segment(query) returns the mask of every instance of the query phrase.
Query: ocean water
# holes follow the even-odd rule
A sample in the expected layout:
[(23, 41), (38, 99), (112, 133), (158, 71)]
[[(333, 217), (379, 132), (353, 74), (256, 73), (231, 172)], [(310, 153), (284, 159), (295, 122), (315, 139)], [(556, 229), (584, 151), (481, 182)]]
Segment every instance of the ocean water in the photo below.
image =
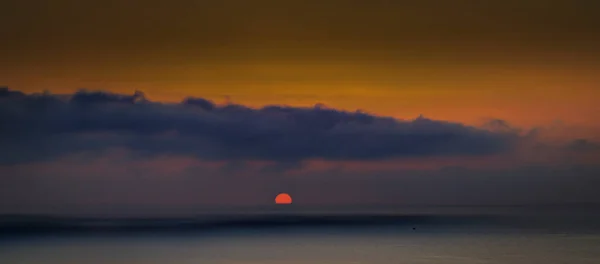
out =
[(587, 208), (560, 210), (538, 208), (511, 209), (501, 212), (497, 209), (481, 211), (476, 214), (461, 212), (437, 214), (418, 212), (399, 214), (380, 213), (357, 214), (337, 214), (287, 212), (215, 216), (193, 218), (119, 219), (69, 218), (30, 216), (0, 216), (0, 264), (223, 264), (335, 264), (339, 263), (392, 264), (432, 264), (437, 263), (454, 264), (600, 264), (600, 209)]
[(409, 226), (375, 226), (354, 226), (293, 227), (287, 228), (252, 228), (206, 232), (192, 232), (121, 234), (74, 234), (64, 235), (50, 234), (35, 236), (4, 238), (0, 240), (0, 263), (7, 264), (163, 264), (296, 264), (313, 263), (334, 264), (338, 263), (401, 264), (455, 263), (459, 264), (492, 263), (522, 264), (556, 264), (560, 263), (579, 264), (600, 264), (600, 233), (585, 231), (530, 229), (514, 227), (429, 226), (425, 225)]

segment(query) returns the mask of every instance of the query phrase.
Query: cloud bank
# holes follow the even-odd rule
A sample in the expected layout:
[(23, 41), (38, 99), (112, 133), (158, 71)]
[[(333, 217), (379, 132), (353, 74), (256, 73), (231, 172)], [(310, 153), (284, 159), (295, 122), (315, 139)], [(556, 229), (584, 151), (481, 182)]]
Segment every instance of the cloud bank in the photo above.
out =
[(117, 215), (192, 214), (205, 207), (270, 205), (275, 194), (284, 191), (293, 193), (294, 201), (304, 205), (352, 205), (357, 212), (372, 205), (455, 205), (556, 204), (600, 203), (598, 156), (600, 145), (592, 140), (540, 141), (541, 130), (524, 131), (513, 127), (503, 120), (493, 120), (480, 127), (419, 117), (413, 120), (403, 120), (360, 112), (341, 111), (318, 105), (310, 107), (268, 106), (257, 109), (235, 104), (218, 105), (204, 98), (187, 98), (178, 103), (150, 102), (141, 91), (128, 95), (96, 91), (81, 91), (69, 95), (29, 94), (0, 88), (0, 213), (37, 213)]
[(76, 152), (101, 150), (109, 148), (125, 148), (141, 155), (187, 155), (209, 160), (262, 160), (284, 162), (292, 162), (315, 158), (329, 160), (378, 160), (402, 157), (477, 156), (510, 153), (527, 137), (518, 131), (497, 120), (492, 127), (479, 128), (457, 123), (434, 120), (422, 117), (412, 120), (402, 120), (360, 112), (346, 112), (318, 105), (310, 108), (283, 106), (267, 106), (257, 109), (235, 104), (218, 105), (204, 98), (187, 98), (179, 103), (162, 103), (149, 101), (141, 91), (130, 95), (84, 90), (69, 95), (41, 94), (28, 94), (3, 88), (0, 92), (0, 163), (6, 164), (45, 160)]

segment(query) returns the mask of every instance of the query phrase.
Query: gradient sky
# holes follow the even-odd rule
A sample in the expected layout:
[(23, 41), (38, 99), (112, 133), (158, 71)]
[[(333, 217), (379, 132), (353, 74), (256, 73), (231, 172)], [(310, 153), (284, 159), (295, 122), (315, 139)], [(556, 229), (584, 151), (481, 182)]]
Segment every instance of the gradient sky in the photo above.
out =
[[(572, 202), (600, 202), (598, 195), (586, 194), (587, 186), (599, 186), (591, 173), (598, 170), (597, 150), (600, 131), (600, 31), (599, 2), (586, 0), (556, 1), (528, 0), (513, 1), (437, 0), (413, 1), (372, 0), (272, 1), (267, 0), (177, 1), (73, 1), (9, 0), (0, 2), (0, 58), (0, 84), (23, 95), (3, 90), (1, 171), (5, 181), (1, 211), (52, 211), (53, 206), (68, 213), (77, 204), (143, 204), (159, 208), (205, 204), (269, 203), (277, 192), (290, 187), (306, 197), (293, 199), (318, 204), (326, 186), (338, 184), (337, 203), (465, 203), (479, 191), (457, 196), (452, 190), (474, 190), (468, 185), (494, 185), (465, 175), (500, 175), (506, 190), (481, 203)], [(433, 186), (447, 171), (432, 171), (452, 166), (470, 170), (459, 175), (458, 184), (431, 194), (422, 187), (417, 193), (388, 187), (404, 184), (432, 187), (413, 175), (430, 172)], [(264, 129), (273, 129), (293, 141), (322, 145), (319, 140), (335, 142), (309, 151), (291, 143), (288, 149), (277, 149), (283, 143), (269, 140), (250, 146), (239, 143), (241, 139), (264, 136)], [(219, 131), (224, 128), (202, 114), (190, 114), (187, 105), (218, 110), (213, 117), (244, 131), (221, 138), (202, 130)], [(329, 136), (328, 124), (343, 124), (342, 132), (361, 130), (361, 138), (373, 138), (372, 145)], [(266, 105), (287, 105), (293, 108), (274, 111), (307, 119), (291, 125), (273, 116), (272, 111), (258, 109)], [(461, 140), (440, 147), (418, 133), (460, 134)], [(49, 90), (48, 99), (58, 94), (76, 95), (60, 103), (41, 106), (31, 94)], [(154, 133), (177, 139), (178, 147), (140, 147), (154, 144), (145, 136)], [(510, 196), (511, 183), (518, 189), (537, 188), (548, 197)], [(136, 89), (154, 106), (145, 108), (128, 101)], [(364, 119), (355, 110), (359, 109), (376, 122), (355, 129), (346, 123)], [(77, 119), (72, 119), (84, 101), (103, 97)], [(207, 190), (225, 190), (199, 194), (185, 180), (207, 183)], [(111, 148), (100, 148), (78, 137), (97, 137)], [(202, 149), (210, 143), (214, 155), (184, 147), (191, 141)], [(254, 109), (250, 115), (223, 105), (227, 102)], [(375, 136), (382, 131), (405, 140), (388, 142)], [(289, 127), (320, 131), (299, 138)], [(116, 114), (125, 114), (132, 127), (113, 123)], [(207, 170), (200, 179), (189, 179), (198, 166)], [(573, 187), (561, 195), (560, 181), (572, 182)], [(387, 116), (402, 120), (392, 128), (385, 126)], [(538, 175), (554, 174), (555, 182), (531, 174), (531, 165)], [(204, 144), (184, 133), (203, 133)], [(187, 97), (210, 99), (217, 105), (203, 101), (182, 101)], [(53, 141), (58, 131), (75, 135)], [(37, 106), (54, 115), (36, 116)], [(531, 177), (531, 181), (513, 180), (514, 175)], [(83, 88), (103, 93), (75, 93)], [(465, 143), (473, 133), (477, 135), (471, 145)], [(322, 103), (330, 112), (311, 106)], [(90, 179), (69, 178), (86, 173)], [(115, 155), (133, 163), (115, 161)], [(371, 175), (368, 181), (355, 174)], [(38, 182), (57, 178), (48, 185)], [(167, 123), (166, 117), (183, 123)], [(354, 149), (339, 147), (354, 143)], [(160, 173), (172, 175), (167, 181)], [(497, 132), (498, 126), (509, 131)], [(138, 145), (130, 142), (138, 137)]]

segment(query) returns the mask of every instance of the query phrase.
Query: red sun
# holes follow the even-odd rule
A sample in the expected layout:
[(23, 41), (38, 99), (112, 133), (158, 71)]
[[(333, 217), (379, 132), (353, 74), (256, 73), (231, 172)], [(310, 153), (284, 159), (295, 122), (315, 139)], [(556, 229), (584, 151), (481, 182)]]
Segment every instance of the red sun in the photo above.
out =
[(292, 199), (290, 195), (286, 193), (281, 193), (276, 196), (275, 201), (276, 204), (290, 204), (292, 203)]

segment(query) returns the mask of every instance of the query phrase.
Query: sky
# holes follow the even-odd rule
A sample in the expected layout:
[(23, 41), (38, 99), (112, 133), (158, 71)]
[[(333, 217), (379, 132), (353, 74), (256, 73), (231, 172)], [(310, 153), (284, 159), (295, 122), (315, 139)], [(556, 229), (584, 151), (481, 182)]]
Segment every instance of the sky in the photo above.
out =
[(434, 0), (412, 1), (370, 0), (273, 1), (269, 0), (177, 1), (72, 1), (1, 1), (0, 34), (0, 119), (0, 213), (105, 213), (169, 211), (191, 213), (202, 207), (271, 205), (276, 194), (283, 191), (292, 193), (296, 205), (341, 205), (599, 203), (600, 197), (595, 190), (600, 186), (600, 115), (596, 97), (600, 99), (600, 31), (599, 2), (586, 0), (558, 1), (526, 0), (516, 1)]

